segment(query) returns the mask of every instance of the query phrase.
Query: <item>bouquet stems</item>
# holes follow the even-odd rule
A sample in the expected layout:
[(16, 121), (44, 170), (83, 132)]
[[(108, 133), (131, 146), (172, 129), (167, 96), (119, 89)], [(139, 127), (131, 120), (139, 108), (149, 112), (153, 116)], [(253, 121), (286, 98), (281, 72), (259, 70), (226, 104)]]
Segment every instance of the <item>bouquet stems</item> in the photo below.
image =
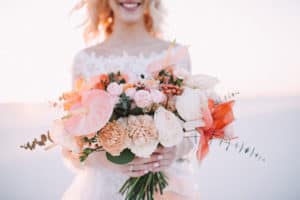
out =
[(167, 177), (162, 173), (164, 172), (148, 172), (150, 173), (144, 175), (140, 177), (132, 177), (127, 180), (123, 185), (119, 191), (123, 196), (125, 193), (125, 200), (154, 200), (154, 196), (155, 192), (159, 192), (162, 196), (163, 192), (163, 189), (168, 185), (167, 181)]

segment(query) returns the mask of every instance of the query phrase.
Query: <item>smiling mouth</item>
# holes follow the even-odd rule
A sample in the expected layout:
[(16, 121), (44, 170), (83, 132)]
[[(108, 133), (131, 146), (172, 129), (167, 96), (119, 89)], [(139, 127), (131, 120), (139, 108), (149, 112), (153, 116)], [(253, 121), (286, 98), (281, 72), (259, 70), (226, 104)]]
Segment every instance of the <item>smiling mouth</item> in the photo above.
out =
[(140, 2), (119, 2), (119, 5), (125, 9), (128, 10), (132, 10), (132, 11), (138, 8), (141, 4)]

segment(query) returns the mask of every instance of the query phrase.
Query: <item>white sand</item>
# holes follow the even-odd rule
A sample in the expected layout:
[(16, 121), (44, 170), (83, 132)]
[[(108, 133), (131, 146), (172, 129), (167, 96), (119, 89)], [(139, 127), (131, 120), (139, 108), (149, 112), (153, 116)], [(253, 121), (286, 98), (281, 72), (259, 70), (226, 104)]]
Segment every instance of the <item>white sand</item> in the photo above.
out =
[[(237, 135), (248, 144), (253, 145), (268, 159), (263, 163), (239, 154), (232, 150), (225, 152), (224, 148), (218, 146), (217, 143), (213, 143), (210, 154), (199, 170), (199, 182), (203, 200), (296, 200), (300, 199), (300, 162), (298, 158), (300, 151), (299, 145), (300, 135), (300, 97), (295, 97), (283, 98), (262, 98), (255, 100), (240, 100), (236, 106), (236, 112), (237, 120), (235, 124), (235, 130)], [(14, 104), (0, 104), (0, 131), (1, 135), (0, 168), (0, 199), (7, 200), (42, 200), (52, 200), (59, 199), (66, 187), (70, 184), (73, 175), (62, 164), (58, 148), (47, 152), (42, 151), (30, 152), (19, 149), (19, 145), (47, 130), (55, 114), (44, 105)]]

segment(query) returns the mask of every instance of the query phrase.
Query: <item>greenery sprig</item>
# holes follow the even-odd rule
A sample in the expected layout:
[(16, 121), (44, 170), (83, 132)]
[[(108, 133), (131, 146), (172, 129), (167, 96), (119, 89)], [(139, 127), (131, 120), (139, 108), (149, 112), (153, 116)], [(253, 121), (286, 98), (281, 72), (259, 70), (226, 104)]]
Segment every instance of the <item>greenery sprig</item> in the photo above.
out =
[(26, 149), (33, 150), (37, 147), (35, 146), (43, 146), (47, 145), (47, 142), (54, 143), (54, 142), (51, 138), (50, 133), (51, 132), (47, 131), (47, 134), (43, 134), (40, 136), (40, 140), (39, 140), (36, 138), (34, 138), (34, 140), (30, 142), (28, 142), (25, 144), (20, 146), (20, 148)]

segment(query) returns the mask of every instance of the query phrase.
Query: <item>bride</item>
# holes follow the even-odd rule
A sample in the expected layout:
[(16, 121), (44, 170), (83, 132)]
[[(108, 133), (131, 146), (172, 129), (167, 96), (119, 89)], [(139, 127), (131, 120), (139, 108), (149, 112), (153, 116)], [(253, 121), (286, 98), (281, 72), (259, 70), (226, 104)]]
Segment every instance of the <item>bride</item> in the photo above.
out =
[[(73, 80), (79, 77), (87, 77), (103, 73), (120, 70), (138, 77), (142, 74), (147, 76), (146, 69), (147, 65), (152, 61), (166, 56), (167, 50), (170, 45), (170, 42), (160, 39), (160, 24), (162, 16), (162, 4), (161, 0), (83, 0), (75, 9), (87, 8), (87, 12), (88, 18), (84, 35), (85, 40), (89, 42), (103, 36), (104, 40), (78, 52), (73, 61)], [(195, 142), (191, 139), (184, 139), (182, 143), (173, 148), (158, 148), (154, 154), (149, 158), (135, 158), (131, 163), (124, 165), (116, 165), (107, 160), (103, 152), (93, 153), (84, 164), (81, 164), (77, 156), (68, 149), (63, 149), (63, 157), (68, 166), (76, 172), (76, 176), (72, 184), (64, 194), (62, 200), (122, 200), (122, 195), (118, 191), (127, 178), (141, 176), (149, 172), (164, 171), (168, 177), (169, 184), (165, 190), (163, 195), (156, 194), (155, 200), (199, 200), (198, 191), (194, 188), (195, 184), (192, 176), (187, 164), (181, 158), (187, 155), (195, 146)], [(190, 61), (188, 57), (181, 61), (180, 66), (190, 70)], [(180, 45), (176, 45), (171, 51), (176, 51)]]

